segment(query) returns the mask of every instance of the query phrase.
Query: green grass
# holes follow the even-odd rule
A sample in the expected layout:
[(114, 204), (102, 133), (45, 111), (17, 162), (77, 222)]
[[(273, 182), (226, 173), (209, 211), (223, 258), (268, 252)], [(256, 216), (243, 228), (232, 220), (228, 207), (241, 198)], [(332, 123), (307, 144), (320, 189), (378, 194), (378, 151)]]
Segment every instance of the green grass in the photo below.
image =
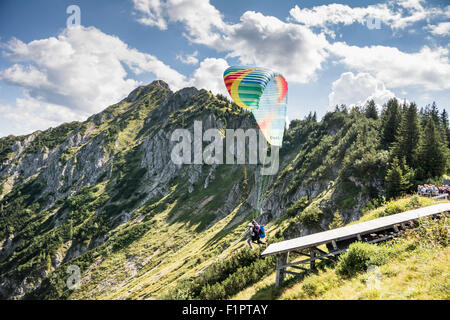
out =
[(350, 223), (353, 224), (359, 222), (367, 221), (381, 217), (390, 215), (398, 213), (405, 211), (428, 206), (440, 203), (449, 202), (446, 200), (438, 200), (438, 201), (428, 197), (422, 197), (415, 195), (411, 196), (407, 196), (393, 200), (389, 201), (383, 205), (378, 208), (371, 210), (367, 212), (357, 221)]
[[(144, 222), (147, 226), (146, 230), (142, 230), (137, 238), (131, 240), (131, 245), (121, 247), (122, 249), (100, 260), (99, 264), (85, 272), (85, 276), (89, 278), (79, 291), (73, 292), (70, 297), (75, 299), (84, 298), (92, 298), (113, 299), (127, 296), (132, 299), (155, 298), (172, 290), (180, 281), (189, 279), (209, 265), (223, 253), (230, 252), (236, 247), (219, 250), (221, 244), (228, 241), (228, 237), (223, 237), (213, 245), (207, 243), (221, 230), (233, 220), (235, 214), (230, 214), (216, 223), (214, 228), (205, 230), (200, 233), (195, 232), (195, 225), (189, 227), (187, 223), (178, 222), (170, 224), (166, 223), (168, 213), (173, 204), (164, 211), (156, 214), (148, 222)], [(120, 227), (113, 237), (127, 234), (132, 226), (142, 224), (138, 218)], [(111, 283), (103, 288), (105, 282)]]
[[(342, 277), (336, 269), (327, 268), (307, 277), (302, 281), (283, 289), (279, 299), (400, 299), (450, 299), (450, 284), (446, 275), (450, 271), (448, 265), (450, 257), (450, 251), (448, 247), (440, 248), (426, 248), (420, 247), (410, 248), (415, 245), (407, 240), (401, 240), (387, 250), (395, 251), (395, 255), (391, 256), (388, 261), (377, 266), (376, 264), (370, 269), (365, 268), (351, 277)], [(375, 247), (383, 248), (383, 246), (371, 245)]]
[(15, 142), (23, 139), (27, 136), (17, 137), (11, 135), (6, 137), (0, 138), (0, 163), (1, 165), (4, 161), (9, 159), (13, 153), (12, 147)]
[(44, 148), (53, 149), (64, 141), (70, 133), (80, 129), (83, 127), (83, 123), (74, 121), (76, 122), (65, 123), (55, 128), (52, 128), (40, 133), (38, 133), (32, 144), (29, 145), (25, 150), (25, 154), (30, 154), (35, 153), (40, 151)]
[[(448, 216), (436, 221), (429, 218), (421, 220), (419, 227), (409, 231), (401, 237), (389, 242), (377, 245), (364, 243), (355, 243), (351, 245), (349, 251), (341, 255), (336, 265), (323, 265), (316, 271), (307, 271), (301, 276), (294, 276), (288, 275), (281, 288), (274, 288), (275, 271), (261, 279), (258, 283), (243, 290), (232, 297), (234, 299), (372, 299), (443, 299), (448, 300), (450, 296), (450, 283), (448, 276), (450, 269), (450, 253), (448, 231), (450, 220)], [(439, 202), (428, 198), (418, 198), (414, 196), (409, 196), (388, 203), (380, 207), (369, 211), (357, 222), (366, 221), (387, 214), (410, 208), (431, 205)]]

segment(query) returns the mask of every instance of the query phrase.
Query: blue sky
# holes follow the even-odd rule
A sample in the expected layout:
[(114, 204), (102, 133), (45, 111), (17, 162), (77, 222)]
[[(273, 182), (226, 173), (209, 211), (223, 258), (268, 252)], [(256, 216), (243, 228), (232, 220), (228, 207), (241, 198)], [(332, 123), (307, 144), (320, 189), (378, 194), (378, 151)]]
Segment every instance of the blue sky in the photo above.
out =
[[(450, 110), (450, 66), (449, 62), (450, 8), (447, 1), (402, 0), (398, 1), (348, 1), (194, 0), (89, 0), (82, 1), (42, 0), (26, 1), (2, 0), (0, 6), (0, 136), (26, 134), (73, 120), (82, 120), (125, 97), (134, 87), (162, 78), (175, 90), (188, 86), (208, 89), (216, 93), (226, 93), (222, 80), (223, 70), (230, 65), (255, 65), (270, 68), (283, 74), (289, 82), (288, 116), (290, 120), (302, 117), (315, 110), (320, 117), (336, 104), (363, 104), (370, 98), (380, 105), (392, 97), (414, 101), (421, 107), (436, 101), (440, 108)], [(80, 9), (81, 25), (68, 27), (66, 8), (76, 4)]]

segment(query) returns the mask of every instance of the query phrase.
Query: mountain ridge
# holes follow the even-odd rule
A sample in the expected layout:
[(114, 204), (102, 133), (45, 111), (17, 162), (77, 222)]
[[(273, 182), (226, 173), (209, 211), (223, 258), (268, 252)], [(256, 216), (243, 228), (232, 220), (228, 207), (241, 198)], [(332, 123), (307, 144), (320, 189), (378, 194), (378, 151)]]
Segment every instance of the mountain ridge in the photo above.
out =
[[(170, 159), (170, 153), (175, 143), (170, 138), (174, 128), (185, 128), (192, 132), (194, 121), (201, 121), (204, 129), (215, 128), (220, 130), (258, 128), (251, 114), (230, 102), (226, 97), (192, 87), (172, 92), (166, 83), (157, 80), (148, 85), (136, 88), (126, 98), (81, 122), (70, 123), (16, 139), (9, 137), (0, 139), (0, 292), (0, 297), (10, 299), (35, 299), (160, 298), (183, 281), (196, 278), (217, 261), (227, 261), (244, 247), (245, 227), (253, 212), (257, 196), (256, 165), (175, 165)], [(320, 122), (311, 114), (303, 120), (293, 120), (285, 134), (284, 145), (280, 152), (280, 168), (277, 174), (269, 178), (263, 193), (261, 223), (266, 224), (270, 239), (290, 238), (328, 229), (337, 216), (344, 223), (357, 220), (368, 207), (375, 206), (383, 201), (386, 174), (390, 164), (390, 151), (379, 143), (380, 120), (368, 117), (362, 109), (342, 109), (327, 113)], [(73, 291), (66, 286), (67, 268), (76, 265), (81, 271), (81, 288)], [(257, 264), (262, 276), (270, 269), (268, 261)], [(247, 266), (249, 274), (255, 266), (253, 262)]]

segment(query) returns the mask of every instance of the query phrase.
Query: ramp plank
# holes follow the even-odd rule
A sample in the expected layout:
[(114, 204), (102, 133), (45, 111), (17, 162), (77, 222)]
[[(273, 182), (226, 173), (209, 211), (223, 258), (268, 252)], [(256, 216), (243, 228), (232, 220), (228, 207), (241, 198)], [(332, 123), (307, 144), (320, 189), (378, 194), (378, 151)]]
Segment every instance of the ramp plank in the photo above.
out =
[(365, 234), (381, 230), (387, 229), (397, 224), (405, 223), (409, 221), (437, 214), (448, 211), (450, 211), (450, 203), (443, 203), (435, 205), (408, 211), (360, 223), (313, 234), (276, 243), (269, 245), (262, 254), (262, 256), (266, 256), (288, 252), (294, 250), (298, 250), (320, 245), (328, 242), (342, 240), (355, 237), (359, 234)]

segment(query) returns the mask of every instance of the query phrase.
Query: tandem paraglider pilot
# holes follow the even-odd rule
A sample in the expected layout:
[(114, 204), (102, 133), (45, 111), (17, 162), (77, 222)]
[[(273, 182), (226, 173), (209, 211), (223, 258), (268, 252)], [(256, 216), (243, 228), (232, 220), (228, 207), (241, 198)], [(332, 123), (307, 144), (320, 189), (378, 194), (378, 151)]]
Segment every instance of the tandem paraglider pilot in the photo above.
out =
[(258, 244), (260, 247), (264, 244), (265, 245), (267, 244), (263, 242), (260, 239), (265, 237), (265, 235), (264, 226), (260, 225), (254, 220), (252, 220), (252, 222), (248, 224), (249, 230), (249, 237), (247, 241), (251, 251), (253, 248), (251, 242)]

